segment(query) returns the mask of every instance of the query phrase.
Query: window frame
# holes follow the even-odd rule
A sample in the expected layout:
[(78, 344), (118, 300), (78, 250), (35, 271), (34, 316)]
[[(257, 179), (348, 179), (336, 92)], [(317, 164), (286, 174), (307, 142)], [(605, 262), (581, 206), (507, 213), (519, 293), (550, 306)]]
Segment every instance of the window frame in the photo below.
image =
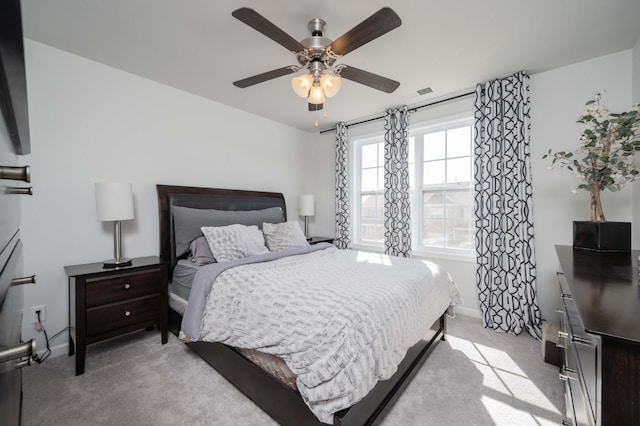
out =
[[(353, 139), (349, 164), (354, 167), (349, 169), (353, 184), (350, 193), (351, 203), (351, 229), (353, 237), (352, 245), (354, 248), (373, 249), (375, 250), (384, 249), (384, 239), (382, 242), (366, 241), (362, 241), (361, 236), (361, 218), (362, 210), (360, 200), (362, 195), (366, 193), (379, 194), (384, 198), (384, 187), (378, 191), (362, 191), (362, 157), (360, 154), (363, 145), (382, 143), (384, 149), (384, 134), (374, 135), (370, 135), (372, 134)], [(384, 162), (382, 166), (384, 169)]]
[[(410, 174), (415, 186), (410, 189), (412, 246), (413, 256), (470, 262), (476, 262), (475, 249), (443, 248), (422, 245), (422, 222), (423, 218), (422, 197), (425, 190), (423, 182), (424, 175), (422, 166), (418, 168), (414, 165), (410, 167)], [(361, 151), (363, 145), (375, 143), (384, 143), (384, 132), (362, 135), (355, 137), (350, 141), (349, 172), (353, 184), (350, 189), (350, 193), (352, 248), (381, 252), (384, 251), (384, 242), (362, 241), (361, 236), (361, 196), (366, 193), (361, 191), (362, 159)], [(472, 130), (470, 153), (471, 171), (469, 187), (473, 202), (474, 192), (474, 155), (473, 142), (474, 122), (472, 110), (462, 113), (444, 116), (437, 119), (423, 120), (414, 127), (410, 126), (407, 137), (414, 139), (412, 149), (414, 163), (419, 159), (424, 164), (424, 143), (422, 138), (423, 134), (470, 125)], [(384, 196), (384, 187), (379, 192), (373, 191), (366, 191)], [(433, 187), (453, 186), (453, 184), (444, 184)], [(470, 225), (475, 226), (473, 216), (470, 220)], [(418, 142), (418, 135), (422, 136)], [(420, 189), (415, 188), (420, 184)]]
[[(428, 246), (422, 245), (423, 201), (423, 196), (427, 188), (424, 183), (424, 166), (418, 167), (414, 164), (413, 174), (416, 187), (411, 188), (411, 216), (412, 250), (414, 255), (425, 257), (432, 257), (452, 260), (475, 261), (475, 249), (466, 249)], [(469, 188), (472, 201), (474, 194), (473, 172), (474, 166), (474, 157), (473, 140), (474, 122), (473, 113), (469, 112), (422, 122), (415, 128), (409, 128), (408, 138), (414, 138), (414, 162), (421, 161), (424, 165), (424, 134), (433, 133), (458, 127), (471, 126), (470, 166), (471, 170)], [(433, 189), (447, 188), (456, 189), (456, 183), (444, 183), (440, 185), (432, 184), (428, 186)], [(475, 225), (473, 217), (469, 224)], [(421, 189), (416, 188), (420, 183)], [(449, 159), (445, 152), (445, 159)]]

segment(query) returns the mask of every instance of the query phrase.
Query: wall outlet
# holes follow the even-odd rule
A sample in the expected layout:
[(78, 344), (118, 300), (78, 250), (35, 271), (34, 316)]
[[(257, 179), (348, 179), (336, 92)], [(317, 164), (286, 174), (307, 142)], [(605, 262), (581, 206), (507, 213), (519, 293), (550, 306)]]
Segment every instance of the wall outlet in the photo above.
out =
[(32, 324), (38, 322), (38, 316), (35, 311), (40, 311), (40, 322), (45, 322), (46, 320), (46, 306), (44, 305), (38, 305), (40, 306), (35, 306), (31, 307), (31, 322)]

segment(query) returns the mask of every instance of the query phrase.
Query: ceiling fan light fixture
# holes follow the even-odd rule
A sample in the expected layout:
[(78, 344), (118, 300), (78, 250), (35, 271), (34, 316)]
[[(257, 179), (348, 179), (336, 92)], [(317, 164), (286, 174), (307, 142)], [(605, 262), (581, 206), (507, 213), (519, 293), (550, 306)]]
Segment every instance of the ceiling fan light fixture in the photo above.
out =
[(338, 76), (323, 75), (320, 80), (320, 84), (322, 87), (327, 98), (328, 97), (332, 97), (338, 93), (341, 87), (341, 80)]
[(298, 96), (303, 97), (307, 97), (313, 84), (313, 78), (310, 74), (305, 74), (298, 77), (292, 79), (292, 87), (294, 91)]
[(322, 104), (325, 102), (326, 98), (325, 94), (322, 88), (319, 84), (315, 85), (315, 83), (311, 88), (309, 92), (309, 96), (308, 101), (311, 104)]

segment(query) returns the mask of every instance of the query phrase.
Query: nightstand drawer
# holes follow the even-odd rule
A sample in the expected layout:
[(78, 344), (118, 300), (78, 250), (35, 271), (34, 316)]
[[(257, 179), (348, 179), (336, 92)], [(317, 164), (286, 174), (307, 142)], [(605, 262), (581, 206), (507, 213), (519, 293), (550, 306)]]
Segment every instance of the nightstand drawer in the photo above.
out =
[(87, 336), (94, 336), (116, 330), (139, 323), (159, 319), (160, 315), (160, 295), (157, 296), (147, 297), (127, 302), (120, 303), (89, 309), (87, 311), (87, 321), (86, 332)]
[(96, 278), (90, 278), (86, 280), (86, 304), (88, 308), (114, 302), (127, 300), (160, 292), (159, 286), (162, 281), (160, 270), (148, 270)]

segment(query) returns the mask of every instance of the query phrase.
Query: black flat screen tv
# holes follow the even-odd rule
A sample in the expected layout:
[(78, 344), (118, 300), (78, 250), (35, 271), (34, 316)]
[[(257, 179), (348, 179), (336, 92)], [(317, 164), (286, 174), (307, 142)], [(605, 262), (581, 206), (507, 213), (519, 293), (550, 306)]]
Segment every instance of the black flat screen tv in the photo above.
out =
[(0, 0), (0, 106), (9, 135), (16, 149), (16, 153), (22, 155), (30, 153), (30, 139), (24, 49), (20, 0)]

